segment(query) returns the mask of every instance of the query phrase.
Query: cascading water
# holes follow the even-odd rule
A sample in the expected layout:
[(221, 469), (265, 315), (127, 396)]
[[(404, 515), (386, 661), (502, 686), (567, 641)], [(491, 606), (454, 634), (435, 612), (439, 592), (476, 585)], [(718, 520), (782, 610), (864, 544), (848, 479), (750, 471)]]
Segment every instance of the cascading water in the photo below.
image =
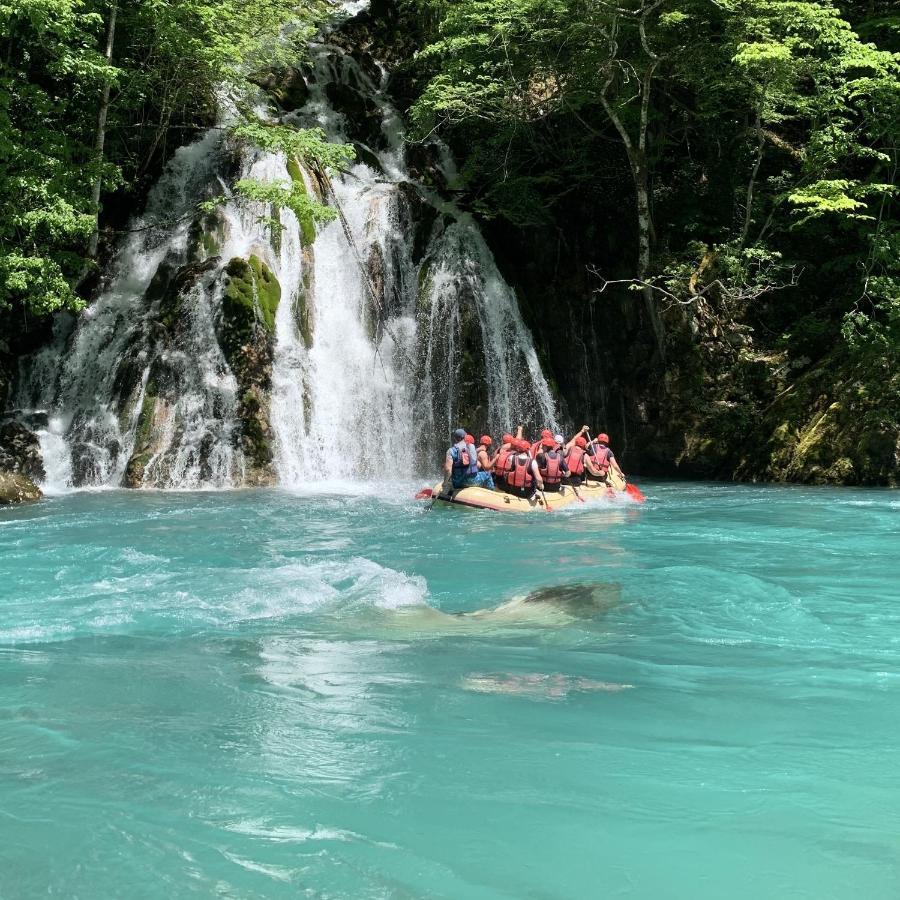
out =
[[(556, 425), (553, 400), (516, 301), (472, 219), (412, 179), (405, 160), (400, 119), (375, 79), (341, 48), (320, 42), (311, 47), (314, 66), (306, 105), (283, 118), (293, 124), (322, 126), (332, 141), (355, 141), (361, 160), (332, 179), (301, 170), (309, 192), (318, 191), (338, 214), (311, 239), (290, 210), (277, 212), (281, 227), (273, 232), (260, 205), (226, 202), (213, 214), (196, 214), (198, 201), (226, 191), (236, 154), (217, 129), (177, 152), (117, 255), (109, 283), (68, 336), (61, 324), (57, 343), (23, 363), (15, 403), (26, 419), (38, 423), (49, 487), (116, 485), (192, 488), (280, 482), (288, 487), (326, 479), (368, 479), (432, 468), (451, 427), (506, 429), (519, 423)], [(287, 182), (298, 176), (280, 155), (244, 153), (238, 162), (241, 177)], [(348, 95), (363, 105), (370, 123), (367, 141), (361, 140), (345, 108)], [(243, 302), (255, 312), (251, 330), (234, 334), (230, 318)], [(264, 318), (274, 291), (276, 305), (267, 338)]]
[[(304, 363), (293, 364), (304, 386), (305, 422), (301, 422), (298, 399), (288, 391), (273, 394), (273, 422), (279, 435), (278, 466), (281, 483), (297, 484), (318, 478), (376, 477), (385, 470), (385, 447), (390, 447), (391, 464), (407, 472), (433, 464), (438, 442), (462, 420), (474, 427), (507, 428), (519, 422), (556, 424), (554, 403), (512, 290), (504, 281), (472, 218), (413, 182), (405, 162), (399, 118), (380, 88), (356, 61), (337, 47), (322, 44), (312, 47), (314, 68), (308, 104), (288, 119), (303, 126), (322, 125), (334, 141), (353, 138), (345, 117), (336, 111), (329, 98), (335, 85), (367, 99), (380, 119), (379, 147), (361, 146), (362, 159), (345, 174), (331, 179), (329, 189), (339, 217), (320, 230), (313, 247), (313, 339)], [(429, 208), (424, 248), (416, 259), (415, 206)], [(279, 332), (279, 342), (291, 359), (298, 358), (295, 336)], [(479, 351), (478, 363), (468, 361), (473, 348)]]

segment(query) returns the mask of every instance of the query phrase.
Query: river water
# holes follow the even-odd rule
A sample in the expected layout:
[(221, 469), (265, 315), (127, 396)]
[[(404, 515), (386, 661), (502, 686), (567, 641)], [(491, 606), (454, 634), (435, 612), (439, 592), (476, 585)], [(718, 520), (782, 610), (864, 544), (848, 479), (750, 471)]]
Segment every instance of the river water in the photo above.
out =
[(896, 898), (900, 893), (900, 540), (900, 495), (891, 492), (647, 482), (645, 506), (609, 503), (517, 519), (453, 509), (425, 511), (404, 484), (387, 503), (372, 488), (306, 497), (275, 490), (193, 493), (76, 492), (0, 516), (0, 897), (91, 897), (575, 898)]

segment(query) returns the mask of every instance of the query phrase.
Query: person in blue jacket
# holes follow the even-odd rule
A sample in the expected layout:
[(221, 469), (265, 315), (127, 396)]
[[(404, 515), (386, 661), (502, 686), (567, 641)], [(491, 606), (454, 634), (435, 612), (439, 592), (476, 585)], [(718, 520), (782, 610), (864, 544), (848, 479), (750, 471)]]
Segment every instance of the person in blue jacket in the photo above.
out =
[(467, 442), (467, 432), (463, 429), (456, 429), (452, 436), (454, 442), (447, 452), (444, 465), (444, 479), (442, 493), (446, 493), (449, 485), (455, 490), (465, 487), (478, 486), (493, 490), (495, 486), (491, 474), (485, 471), (478, 471), (477, 450), (473, 442)]

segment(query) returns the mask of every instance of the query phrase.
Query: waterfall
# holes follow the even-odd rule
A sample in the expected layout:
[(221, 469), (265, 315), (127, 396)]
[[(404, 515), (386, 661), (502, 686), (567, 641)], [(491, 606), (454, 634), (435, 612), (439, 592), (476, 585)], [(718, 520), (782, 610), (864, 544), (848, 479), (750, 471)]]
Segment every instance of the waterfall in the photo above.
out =
[[(39, 431), (49, 489), (90, 486), (197, 488), (273, 483), (294, 486), (322, 480), (370, 480), (437, 468), (451, 428), (506, 430), (520, 423), (557, 427), (554, 402), (517, 304), (474, 220), (412, 177), (405, 155), (400, 118), (384, 94), (385, 73), (364, 68), (346, 52), (323, 39), (311, 46), (313, 66), (306, 105), (282, 117), (301, 126), (320, 125), (332, 141), (353, 141), (359, 158), (348, 170), (325, 181), (313, 172), (292, 170), (282, 155), (236, 152), (218, 128), (176, 152), (118, 250), (97, 300), (71, 325), (61, 318), (53, 344), (22, 362), (14, 402), (20, 416)], [(336, 217), (310, 234), (289, 210), (270, 210), (228, 199), (213, 213), (196, 213), (198, 201), (225, 193), (235, 175), (285, 183), (298, 176), (336, 210)], [(255, 311), (255, 321), (235, 337), (230, 317), (242, 301)], [(365, 113), (367, 132), (363, 137), (346, 107), (354, 104)], [(272, 303), (278, 303), (271, 322), (264, 321)], [(446, 151), (434, 144), (435, 155), (446, 160)]]

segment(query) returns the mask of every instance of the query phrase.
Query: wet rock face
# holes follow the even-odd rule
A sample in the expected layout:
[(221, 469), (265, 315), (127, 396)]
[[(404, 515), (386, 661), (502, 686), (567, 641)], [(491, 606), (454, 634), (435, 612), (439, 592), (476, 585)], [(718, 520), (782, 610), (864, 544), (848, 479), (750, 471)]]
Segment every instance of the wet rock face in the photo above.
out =
[(264, 90), (275, 102), (282, 111), (294, 111), (303, 107), (309, 99), (309, 90), (303, 70), (295, 67), (288, 66), (280, 69), (258, 73), (252, 76), (249, 80)]
[[(485, 371), (483, 338), (475, 300), (471, 292), (471, 285), (464, 281), (458, 285), (460, 301), (457, 307), (458, 315), (431, 315), (432, 276), (427, 265), (420, 271), (420, 285), (416, 311), (419, 334), (424, 338), (419, 342), (418, 365), (422, 383), (432, 385), (431, 408), (435, 410), (447, 410), (449, 421), (465, 423), (468, 428), (487, 421), (489, 398), (488, 383), (491, 373)], [(426, 357), (430, 346), (431, 350), (430, 360)], [(455, 398), (455, 403), (451, 406), (451, 398)]]
[(19, 473), (0, 471), (0, 506), (36, 501), (42, 497), (42, 492), (30, 479)]
[(351, 139), (359, 141), (376, 151), (387, 148), (382, 128), (382, 113), (373, 100), (350, 85), (333, 82), (327, 85), (326, 92), (329, 101), (337, 111), (344, 115), (347, 125), (347, 130)]
[(223, 271), (226, 279), (220, 320), (217, 327), (220, 344), (240, 387), (238, 414), (242, 426), (240, 440), (246, 463), (245, 485), (263, 485), (275, 483), (272, 446), (273, 436), (270, 421), (271, 376), (274, 352), (275, 315), (281, 299), (281, 286), (274, 274), (258, 256), (252, 255), (248, 260), (233, 258)]
[[(0, 506), (37, 500), (41, 498), (42, 493), (35, 483), (44, 479), (46, 474), (44, 469), (39, 441), (37, 435), (22, 423), (17, 421), (7, 421), (0, 425)], [(0, 382), (0, 400), (4, 399), (4, 385)], [(33, 416), (30, 424), (35, 424)]]
[(809, 371), (796, 380), (772, 406), (762, 425), (768, 440), (762, 444), (768, 464), (762, 471), (748, 467), (748, 474), (769, 479), (785, 480), (813, 484), (898, 485), (900, 481), (900, 431), (885, 412), (891, 406), (885, 399), (892, 388), (896, 392), (900, 376), (888, 376), (882, 391), (872, 391), (872, 386), (854, 370), (826, 364)]
[(33, 481), (43, 480), (46, 474), (43, 465), (39, 441), (36, 434), (18, 422), (8, 422), (0, 426), (0, 470), (10, 474), (22, 475)]
[[(179, 346), (185, 327), (185, 299), (220, 263), (220, 258), (215, 256), (179, 265), (177, 257), (166, 258), (160, 266), (148, 290), (146, 300), (153, 313), (149, 345), (136, 344), (120, 364), (116, 382), (120, 413), (126, 431), (131, 411), (143, 391), (132, 451), (126, 466), (122, 484), (129, 488), (143, 488), (148, 464), (161, 449), (160, 438), (170, 417), (173, 403), (181, 382), (177, 367), (168, 351)], [(77, 477), (85, 481), (92, 473), (82, 470), (83, 460), (91, 460), (91, 454), (79, 454), (76, 447), (73, 453), (73, 466)], [(142, 380), (149, 353), (152, 360), (149, 376), (145, 385)]]

